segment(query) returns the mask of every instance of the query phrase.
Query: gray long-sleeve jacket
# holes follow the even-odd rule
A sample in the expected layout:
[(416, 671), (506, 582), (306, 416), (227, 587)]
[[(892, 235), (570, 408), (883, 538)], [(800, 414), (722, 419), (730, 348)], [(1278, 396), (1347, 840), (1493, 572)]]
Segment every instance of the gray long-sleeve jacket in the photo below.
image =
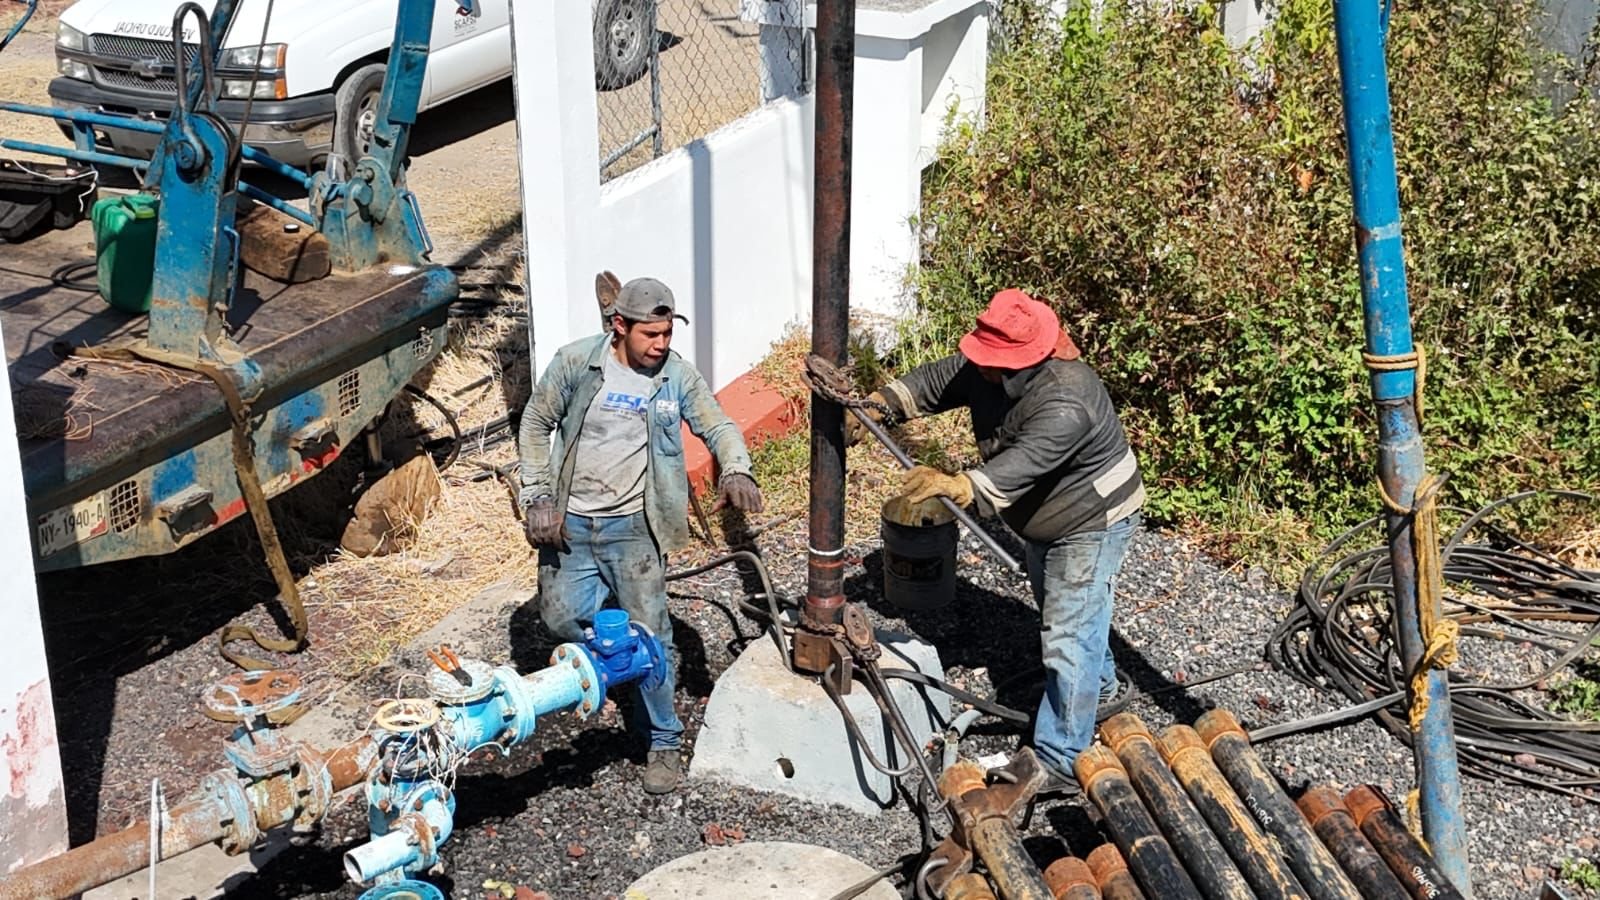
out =
[[(698, 370), (671, 351), (654, 379), (654, 391), (649, 399), (649, 443), (645, 495), (646, 522), (662, 553), (688, 545), (688, 485), (685, 475), (681, 423), (687, 423), (691, 432), (706, 442), (722, 474), (751, 473), (751, 460), (739, 429), (725, 414)], [(554, 496), (558, 509), (565, 513), (584, 418), (603, 381), (603, 354), (610, 352), (610, 335), (603, 334), (578, 340), (559, 349), (536, 386), (525, 409), (519, 431), (521, 503), (525, 508), (535, 497)]]
[(880, 390), (901, 418), (913, 418), (969, 406), (982, 466), (969, 472), (979, 513), (998, 514), (1025, 539), (1049, 543), (1079, 532), (1101, 530), (1142, 508), (1145, 492), (1137, 460), (1128, 444), (1109, 394), (1095, 372), (1081, 360), (1050, 359), (1036, 366), (1005, 376), (999, 384), (990, 384), (960, 353), (920, 366)]

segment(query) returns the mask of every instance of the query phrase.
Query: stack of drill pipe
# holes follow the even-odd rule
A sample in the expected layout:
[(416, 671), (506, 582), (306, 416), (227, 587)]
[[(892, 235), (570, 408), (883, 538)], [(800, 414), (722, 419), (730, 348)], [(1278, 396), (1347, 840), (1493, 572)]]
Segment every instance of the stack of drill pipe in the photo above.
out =
[(1253, 900), (1254, 895), (1245, 879), (1165, 763), (1150, 731), (1139, 717), (1131, 713), (1120, 713), (1101, 724), (1101, 739), (1115, 752), (1126, 770), (1133, 785), (1202, 893), (1210, 900)]
[(1054, 861), (1044, 872), (1045, 880), (1051, 891), (1053, 900), (1101, 900), (1101, 894), (1094, 875), (1085, 862), (1075, 857), (1068, 856)]
[(982, 875), (970, 872), (954, 877), (946, 887), (943, 896), (943, 900), (998, 900), (988, 882)]
[(1162, 756), (1254, 891), (1263, 900), (1309, 900), (1307, 893), (1285, 866), (1275, 847), (1217, 768), (1199, 735), (1189, 726), (1176, 725), (1162, 731), (1159, 746)]
[(1082, 752), (1074, 763), (1076, 777), (1099, 809), (1107, 827), (1139, 884), (1149, 896), (1169, 900), (1200, 900), (1200, 894), (1172, 848), (1142, 804), (1116, 755), (1105, 746), (1096, 744)]
[(1364, 896), (1375, 898), (1400, 898), (1409, 896), (1377, 851), (1365, 838), (1337, 792), (1330, 787), (1319, 785), (1308, 788), (1299, 801), (1299, 805), (1317, 833)]
[(1104, 844), (1089, 853), (1085, 861), (1094, 876), (1103, 900), (1146, 900), (1129, 870), (1127, 863), (1115, 844)]
[(1274, 837), (1302, 887), (1315, 900), (1362, 900), (1362, 895), (1294, 803), (1289, 798), (1250, 745), (1246, 733), (1230, 713), (1222, 709), (1214, 709), (1201, 716), (1195, 724), (1195, 730), (1210, 752), (1217, 767), (1263, 828)]
[(1463, 896), (1438, 867), (1432, 857), (1411, 834), (1388, 799), (1375, 786), (1363, 785), (1353, 789), (1345, 795), (1344, 802), (1359, 829), (1369, 841), (1410, 895), (1418, 900), (1463, 900)]

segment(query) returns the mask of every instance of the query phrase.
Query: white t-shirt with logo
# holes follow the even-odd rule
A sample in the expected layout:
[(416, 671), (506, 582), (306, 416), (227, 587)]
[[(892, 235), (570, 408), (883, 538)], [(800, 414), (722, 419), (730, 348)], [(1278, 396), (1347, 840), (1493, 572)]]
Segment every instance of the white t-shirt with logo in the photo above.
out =
[(617, 361), (614, 352), (606, 352), (602, 373), (602, 383), (586, 414), (577, 442), (577, 456), (569, 492), (568, 511), (586, 516), (599, 517), (631, 515), (643, 510), (646, 467), (648, 459), (648, 423), (649, 401), (654, 389), (653, 379)]

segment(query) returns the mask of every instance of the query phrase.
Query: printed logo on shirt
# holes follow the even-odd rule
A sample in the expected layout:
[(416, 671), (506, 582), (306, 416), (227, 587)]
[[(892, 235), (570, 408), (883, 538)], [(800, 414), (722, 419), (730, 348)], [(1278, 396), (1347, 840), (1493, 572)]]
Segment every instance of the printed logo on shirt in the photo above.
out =
[(649, 398), (643, 396), (627, 394), (622, 392), (607, 392), (601, 406), (602, 410), (644, 416)]
[(670, 417), (676, 416), (678, 412), (678, 404), (676, 400), (666, 399), (658, 399), (656, 402), (656, 411), (659, 416)]

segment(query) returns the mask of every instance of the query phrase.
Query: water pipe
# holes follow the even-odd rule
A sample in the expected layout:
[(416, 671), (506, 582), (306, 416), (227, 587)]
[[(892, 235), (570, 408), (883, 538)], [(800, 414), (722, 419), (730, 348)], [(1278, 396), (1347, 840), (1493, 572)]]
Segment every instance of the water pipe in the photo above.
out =
[[(503, 752), (533, 736), (539, 716), (571, 710), (586, 718), (598, 714), (608, 690), (638, 681), (647, 689), (659, 685), (667, 673), (662, 643), (643, 625), (631, 621), (623, 610), (610, 609), (599, 612), (584, 644), (568, 643), (557, 646), (547, 667), (524, 676), (511, 667), (465, 659), (448, 671), (442, 668), (429, 675), (429, 700), (394, 701), (375, 716), (381, 759), (368, 778), (366, 787), (372, 840), (345, 854), (346, 875), (358, 883), (386, 882), (432, 870), (439, 863), (439, 849), (452, 833), (455, 798), (445, 780), (457, 761), (484, 747), (497, 747)], [(429, 740), (436, 727), (448, 736), (449, 744)]]
[[(1437, 545), (1430, 535), (1421, 545), (1413, 544), (1417, 515), (1397, 510), (1413, 508), (1426, 470), (1418, 404), (1420, 358), (1413, 343), (1407, 290), (1385, 52), (1388, 4), (1370, 0), (1334, 0), (1334, 22), (1342, 93), (1369, 366), (1380, 434), (1378, 476), (1385, 493), (1397, 507), (1386, 510), (1396, 612), (1403, 666), (1408, 674), (1420, 670), (1431, 635), (1423, 634), (1423, 623), (1439, 620), (1439, 598), (1430, 591), (1419, 594), (1417, 553), (1436, 557)], [(1446, 877), (1471, 897), (1458, 761), (1446, 671), (1429, 665), (1412, 707), (1425, 707), (1411, 740), (1424, 834)]]

